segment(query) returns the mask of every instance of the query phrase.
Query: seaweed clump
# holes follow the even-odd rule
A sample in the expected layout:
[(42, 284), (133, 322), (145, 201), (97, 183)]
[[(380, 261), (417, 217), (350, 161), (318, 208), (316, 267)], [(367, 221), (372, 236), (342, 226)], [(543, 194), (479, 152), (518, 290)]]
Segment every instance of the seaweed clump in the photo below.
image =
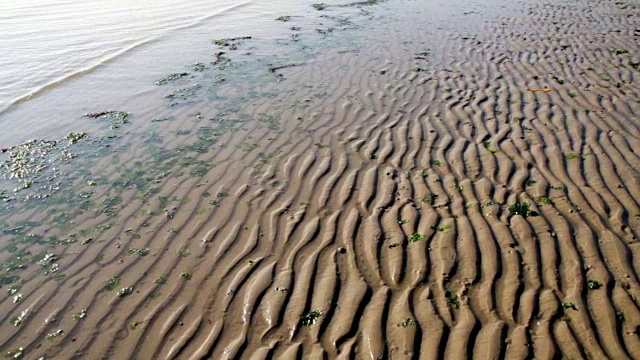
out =
[(517, 203), (508, 207), (508, 209), (512, 215), (519, 215), (525, 217), (525, 218), (531, 216), (532, 214), (529, 203)]

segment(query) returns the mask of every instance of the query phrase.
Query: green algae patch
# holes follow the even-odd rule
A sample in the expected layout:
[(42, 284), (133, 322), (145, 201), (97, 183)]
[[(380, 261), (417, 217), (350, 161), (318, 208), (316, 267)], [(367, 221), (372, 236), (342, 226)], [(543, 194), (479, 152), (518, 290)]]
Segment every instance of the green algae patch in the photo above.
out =
[(179, 80), (189, 75), (189, 73), (185, 72), (180, 72), (182, 73), (177, 73), (169, 75), (154, 82), (155, 85), (165, 85)]
[(72, 317), (74, 320), (78, 321), (83, 319), (86, 318), (87, 314), (87, 310), (85, 309), (83, 309), (73, 314)]
[(180, 277), (181, 278), (185, 280), (191, 280), (193, 276), (192, 273), (184, 272), (179, 275)]
[(406, 318), (406, 319), (396, 324), (397, 327), (407, 328), (407, 327), (415, 325), (415, 324), (414, 320), (410, 318)]
[(113, 130), (118, 129), (123, 125), (129, 123), (128, 119), (129, 115), (128, 113), (120, 111), (106, 111), (102, 112), (88, 113), (83, 115), (88, 118), (100, 120), (104, 122), (110, 123), (109, 128)]
[(301, 321), (304, 326), (310, 326), (315, 324), (320, 317), (324, 316), (324, 312), (321, 310), (314, 310), (306, 314), (301, 317)]
[(107, 283), (104, 288), (107, 291), (112, 291), (116, 289), (120, 284), (121, 283), (121, 279), (120, 276), (115, 276), (111, 278), (110, 278), (106, 281)]
[(120, 297), (124, 297), (129, 295), (133, 293), (133, 287), (125, 287), (127, 288), (122, 288), (116, 292), (117, 296)]
[(146, 256), (150, 253), (150, 249), (148, 248), (139, 248), (141, 249), (135, 248), (131, 248), (127, 250), (127, 254), (129, 255), (133, 255)]
[(526, 218), (530, 216), (531, 215), (530, 204), (526, 203), (517, 203), (508, 207), (508, 209), (512, 215), (519, 215)]

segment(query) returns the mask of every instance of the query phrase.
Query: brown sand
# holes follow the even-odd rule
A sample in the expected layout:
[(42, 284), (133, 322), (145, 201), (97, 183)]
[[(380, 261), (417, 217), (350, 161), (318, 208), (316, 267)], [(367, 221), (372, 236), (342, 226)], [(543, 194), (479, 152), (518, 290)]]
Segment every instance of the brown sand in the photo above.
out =
[[(258, 120), (263, 112), (282, 119), (277, 126), (264, 121), (247, 122), (239, 132), (222, 135), (219, 147), (197, 158), (215, 166), (203, 179), (172, 174), (159, 182), (163, 196), (176, 197), (174, 218), (140, 215), (149, 205), (139, 201), (134, 191), (124, 192), (117, 225), (96, 237), (93, 246), (70, 245), (61, 266), (67, 278), (58, 283), (26, 269), (22, 276), (22, 301), (14, 304), (10, 295), (0, 300), (0, 343), (6, 352), (24, 346), (26, 358), (95, 359), (242, 358), (313, 359), (452, 358), (623, 359), (640, 358), (640, 290), (637, 229), (640, 224), (640, 160), (635, 150), (640, 144), (638, 65), (640, 7), (632, 2), (535, 0), (518, 2), (488, 1), (471, 6), (461, 0), (435, 6), (400, 0), (358, 9), (328, 8), (327, 14), (370, 18), (375, 28), (348, 27), (362, 48), (355, 52), (331, 50), (305, 65), (278, 69), (285, 81), (266, 87), (275, 94), (267, 100), (243, 102), (242, 109)], [(170, 115), (191, 120), (195, 112), (212, 119), (218, 111), (215, 102), (173, 109)], [(121, 276), (120, 287), (133, 286), (133, 294), (121, 298), (103, 290), (107, 278)], [(511, 214), (507, 206), (526, 201), (534, 213), (528, 217)], [(120, 164), (145, 158), (145, 146), (134, 146)], [(183, 129), (185, 124), (197, 131), (201, 123), (167, 122), (167, 130)], [(7, 320), (29, 309), (22, 325), (14, 327)], [(149, 256), (127, 256), (131, 247), (151, 249)], [(164, 147), (176, 150), (184, 138), (165, 138)], [(315, 323), (303, 325), (302, 317), (316, 310)], [(96, 187), (96, 197), (107, 196), (108, 186)], [(86, 318), (77, 321), (71, 315), (87, 308)], [(589, 290), (589, 279), (603, 283), (600, 289)], [(46, 335), (59, 329), (65, 334), (47, 341)], [(219, 207), (207, 205), (220, 192)], [(165, 285), (153, 284), (160, 275), (168, 278)], [(192, 273), (192, 280), (179, 279), (180, 273)], [(178, 256), (178, 249), (189, 249), (190, 256)], [(82, 225), (101, 223), (89, 217)], [(238, 96), (251, 89), (236, 89)]]

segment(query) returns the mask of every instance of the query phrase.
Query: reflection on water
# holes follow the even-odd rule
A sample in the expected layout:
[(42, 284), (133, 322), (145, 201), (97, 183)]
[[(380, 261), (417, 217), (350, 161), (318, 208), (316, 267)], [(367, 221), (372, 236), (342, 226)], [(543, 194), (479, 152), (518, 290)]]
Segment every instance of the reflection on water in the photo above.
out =
[(228, 0), (207, 1), (203, 0), (159, 1), (143, 0), (134, 2), (121, 0), (101, 0), (53, 2), (46, 0), (33, 0), (16, 2), (4, 2), (0, 17), (0, 45), (7, 56), (0, 57), (0, 109), (5, 109), (13, 102), (24, 100), (31, 94), (37, 93), (74, 75), (84, 73), (113, 58), (144, 43), (158, 39), (175, 30), (196, 25), (207, 19), (245, 3)]

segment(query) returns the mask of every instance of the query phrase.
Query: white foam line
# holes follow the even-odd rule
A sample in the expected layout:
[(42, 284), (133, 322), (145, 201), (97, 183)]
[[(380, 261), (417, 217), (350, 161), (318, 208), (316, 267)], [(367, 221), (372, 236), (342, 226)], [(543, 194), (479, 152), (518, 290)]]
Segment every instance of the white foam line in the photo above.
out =
[(58, 78), (30, 92), (15, 99), (0, 109), (0, 114), (7, 112), (13, 107), (17, 105), (25, 102), (45, 93), (46, 92), (70, 81), (93, 72), (105, 65), (110, 63), (123, 55), (148, 44), (153, 43), (167, 36), (172, 32), (189, 28), (199, 25), (204, 21), (227, 13), (231, 11), (251, 4), (254, 1), (247, 1), (239, 4), (232, 5), (215, 13), (204, 16), (188, 24), (182, 25), (167, 29), (164, 33), (155, 37), (145, 39), (120, 50), (113, 54), (101, 60), (97, 63)]

